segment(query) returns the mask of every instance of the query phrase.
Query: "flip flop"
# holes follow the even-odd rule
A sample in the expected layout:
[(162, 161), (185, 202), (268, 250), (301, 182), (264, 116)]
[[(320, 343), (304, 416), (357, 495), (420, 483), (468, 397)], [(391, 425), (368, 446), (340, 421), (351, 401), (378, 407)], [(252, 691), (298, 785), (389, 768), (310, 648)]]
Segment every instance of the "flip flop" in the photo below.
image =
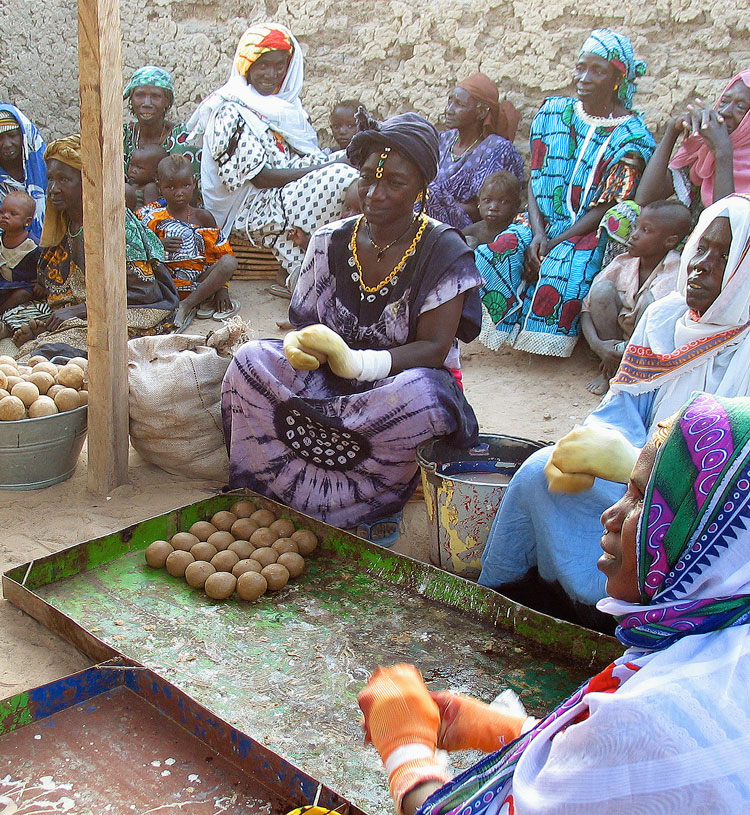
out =
[(193, 308), (186, 314), (184, 319), (181, 325), (177, 326), (177, 333), (183, 333), (190, 325), (194, 319), (198, 314), (199, 309)]
[(209, 319), (213, 318), (215, 309), (213, 303), (208, 304), (204, 303), (199, 306), (195, 312), (195, 316), (199, 319)]
[(231, 307), (224, 311), (213, 311), (213, 319), (218, 320), (226, 319), (235, 315), (240, 311), (241, 305), (240, 301), (234, 299), (230, 299)]
[[(403, 513), (401, 511), (391, 516), (387, 516), (376, 520), (370, 523), (360, 523), (352, 530), (352, 533), (384, 548), (390, 548), (396, 544), (399, 538), (400, 532), (400, 527)], [(372, 528), (384, 523), (395, 524), (396, 528), (394, 532), (389, 535), (377, 538), (372, 537)]]
[(291, 291), (287, 287), (280, 284), (273, 284), (268, 287), (267, 291), (273, 295), (279, 297), (290, 300), (292, 296)]

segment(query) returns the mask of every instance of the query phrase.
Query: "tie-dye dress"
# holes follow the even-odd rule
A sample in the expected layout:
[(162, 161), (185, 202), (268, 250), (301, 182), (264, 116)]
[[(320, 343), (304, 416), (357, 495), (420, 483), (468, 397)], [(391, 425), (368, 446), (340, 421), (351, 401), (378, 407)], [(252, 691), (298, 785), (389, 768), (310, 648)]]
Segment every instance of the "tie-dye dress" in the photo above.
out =
[[(537, 204), (545, 222), (547, 239), (552, 240), (568, 230), (593, 207), (626, 199), (632, 194), (655, 145), (653, 138), (640, 117), (632, 113), (612, 120), (588, 116), (578, 100), (565, 97), (548, 98), (533, 120), (530, 135), (531, 158), (530, 181)], [(521, 279), (525, 253), (533, 237), (528, 218), (524, 214), (491, 244), (479, 246), (475, 252), (477, 266), (484, 280), (481, 295), (484, 307), (481, 341), (493, 350), (505, 344), (532, 353), (563, 357), (569, 357), (577, 343), (581, 305), (602, 262), (604, 245), (596, 230), (564, 241), (552, 248), (542, 262), (538, 282), (527, 286)]]
[(230, 488), (249, 488), (335, 526), (349, 527), (374, 521), (400, 510), (413, 492), (418, 478), (416, 446), (435, 437), (447, 437), (456, 446), (470, 447), (477, 440), (477, 420), (451, 370), (458, 369), (458, 340), (469, 342), (478, 336), (480, 321), (479, 278), (471, 252), (457, 231), (432, 220), (403, 271), (375, 295), (361, 293), (349, 246), (355, 218), (325, 226), (313, 234), (290, 308), (290, 321), (297, 328), (322, 322), (338, 333), (352, 348), (389, 349), (415, 341), (418, 317), (464, 293), (464, 306), (454, 343), (442, 369), (414, 367), (371, 383), (339, 378), (325, 365), (314, 371), (295, 370), (286, 359), (279, 339), (248, 342), (235, 355), (223, 383), (222, 408), (225, 436), (230, 458)]

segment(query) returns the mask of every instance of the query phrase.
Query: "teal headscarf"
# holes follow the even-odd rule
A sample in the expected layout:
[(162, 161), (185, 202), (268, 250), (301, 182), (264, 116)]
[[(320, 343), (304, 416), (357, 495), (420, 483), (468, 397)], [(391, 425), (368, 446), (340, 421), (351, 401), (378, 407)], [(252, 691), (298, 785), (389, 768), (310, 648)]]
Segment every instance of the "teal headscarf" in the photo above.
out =
[(169, 96), (169, 105), (172, 105), (174, 98), (173, 80), (171, 74), (166, 70), (156, 66), (148, 65), (140, 68), (135, 71), (123, 91), (123, 99), (129, 99), (136, 88), (144, 86), (152, 86), (161, 88), (167, 91)]
[(633, 96), (637, 90), (635, 80), (646, 73), (647, 66), (645, 62), (635, 59), (632, 45), (629, 39), (623, 35), (608, 29), (594, 29), (585, 42), (580, 53), (593, 53), (613, 64), (615, 68), (624, 75), (618, 90), (618, 97), (627, 110), (632, 110)]

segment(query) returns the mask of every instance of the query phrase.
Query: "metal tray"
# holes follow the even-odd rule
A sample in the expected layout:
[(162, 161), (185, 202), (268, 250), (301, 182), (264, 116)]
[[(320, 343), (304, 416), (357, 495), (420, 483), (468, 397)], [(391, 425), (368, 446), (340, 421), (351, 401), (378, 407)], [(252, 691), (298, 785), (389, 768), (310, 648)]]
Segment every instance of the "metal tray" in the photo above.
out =
[[(490, 700), (505, 686), (518, 691), (531, 713), (542, 713), (566, 696), (596, 667), (610, 662), (622, 649), (613, 639), (527, 609), (492, 591), (431, 566), (379, 547), (251, 493), (237, 492), (208, 499), (10, 570), (3, 577), (4, 596), (98, 661), (122, 654), (153, 670), (214, 713), (295, 764), (368, 813), (392, 807), (380, 761), (373, 748), (363, 746), (356, 696), (375, 666), (407, 660), (419, 666), (430, 689), (449, 688)], [(164, 571), (147, 568), (141, 550), (154, 539), (166, 537), (229, 506), (241, 496), (315, 531), (323, 543), (308, 560), (305, 572), (282, 591), (253, 603), (212, 601)], [(457, 770), (476, 758), (462, 753), (455, 758)]]

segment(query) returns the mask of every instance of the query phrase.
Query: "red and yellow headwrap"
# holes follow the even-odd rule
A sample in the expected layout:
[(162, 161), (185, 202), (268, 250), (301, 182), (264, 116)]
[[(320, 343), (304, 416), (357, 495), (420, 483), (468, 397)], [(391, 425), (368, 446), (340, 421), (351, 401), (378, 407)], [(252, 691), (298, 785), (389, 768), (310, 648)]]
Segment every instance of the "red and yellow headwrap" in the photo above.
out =
[(251, 27), (243, 34), (238, 45), (234, 65), (241, 76), (246, 76), (247, 72), (257, 59), (265, 53), (275, 51), (285, 51), (291, 54), (293, 50), (293, 46), (290, 32), (279, 26), (271, 26), (264, 24), (260, 24)]

